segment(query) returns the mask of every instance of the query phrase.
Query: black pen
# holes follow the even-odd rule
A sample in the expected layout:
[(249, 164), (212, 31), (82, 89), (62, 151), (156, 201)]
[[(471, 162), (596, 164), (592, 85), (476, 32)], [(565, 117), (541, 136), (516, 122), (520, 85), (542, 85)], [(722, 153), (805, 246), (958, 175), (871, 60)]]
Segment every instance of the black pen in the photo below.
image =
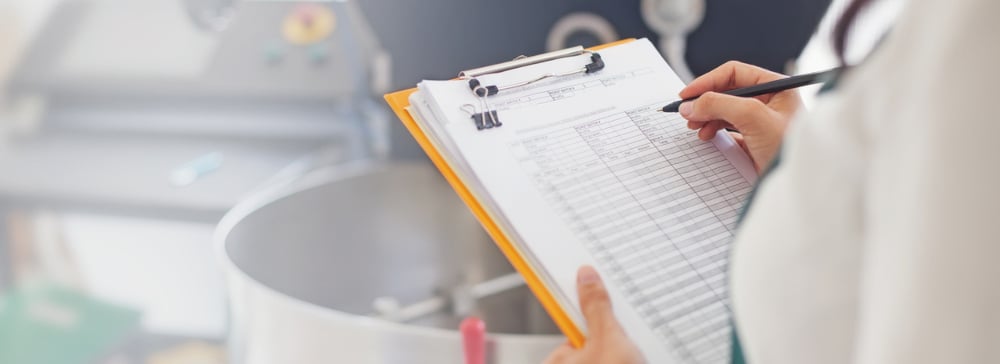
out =
[[(748, 87), (735, 89), (721, 92), (725, 94), (740, 97), (751, 97), (773, 93), (818, 83), (826, 82), (836, 77), (836, 75), (842, 71), (842, 68), (835, 68), (829, 70), (789, 77)], [(697, 99), (697, 97), (673, 102), (663, 107), (660, 111), (665, 112), (678, 112), (679, 107), (682, 103)]]

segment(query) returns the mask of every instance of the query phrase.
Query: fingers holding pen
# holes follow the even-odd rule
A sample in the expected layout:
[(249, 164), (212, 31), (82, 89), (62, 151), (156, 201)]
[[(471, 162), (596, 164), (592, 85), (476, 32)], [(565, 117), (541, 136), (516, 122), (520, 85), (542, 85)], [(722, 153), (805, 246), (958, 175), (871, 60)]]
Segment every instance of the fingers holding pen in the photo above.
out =
[(696, 97), (710, 91), (720, 92), (737, 88), (752, 86), (758, 84), (777, 80), (787, 76), (755, 66), (736, 61), (730, 61), (695, 79), (682, 90), (679, 95), (681, 99), (687, 99)]
[(698, 136), (700, 140), (707, 141), (713, 139), (718, 131), (723, 130), (731, 126), (730, 124), (724, 121), (718, 120), (714, 120), (706, 123), (703, 127), (698, 130)]
[[(758, 99), (752, 98), (744, 98), (713, 92), (708, 92), (701, 95), (698, 99), (682, 103), (679, 110), (682, 117), (688, 120), (689, 127), (698, 123), (703, 123), (702, 127), (708, 126), (714, 121), (724, 120), (726, 124), (741, 130), (748, 128), (753, 130), (760, 122), (776, 118), (774, 112)], [(721, 126), (724, 128), (729, 126)]]
[(782, 79), (786, 76), (757, 67), (738, 62), (727, 63), (694, 80), (680, 92), (680, 97), (685, 100), (678, 108), (680, 115), (687, 120), (687, 127), (696, 131), (700, 140), (709, 140), (715, 137), (719, 131), (729, 128), (738, 130), (742, 147), (747, 151), (756, 166), (768, 165), (780, 146), (784, 131), (797, 110), (801, 107), (801, 99), (795, 90), (787, 90), (751, 97), (740, 97), (722, 93), (729, 90), (757, 85)]

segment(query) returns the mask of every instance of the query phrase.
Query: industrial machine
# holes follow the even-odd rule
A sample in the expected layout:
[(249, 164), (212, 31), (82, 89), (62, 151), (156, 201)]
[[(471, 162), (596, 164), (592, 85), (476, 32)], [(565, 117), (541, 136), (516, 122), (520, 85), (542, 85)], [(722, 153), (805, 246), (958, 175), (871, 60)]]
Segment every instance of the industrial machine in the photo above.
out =
[[(196, 243), (229, 210), (255, 191), (287, 183), (312, 169), (357, 160), (379, 159), (388, 154), (387, 129), (388, 117), (379, 100), (389, 75), (378, 71), (388, 61), (354, 2), (251, 2), (239, 3), (168, 0), (56, 0), (3, 85), (0, 120), (3, 124), (0, 159), (0, 277), (0, 292), (49, 267), (72, 272), (68, 266), (51, 262), (92, 259), (63, 253), (58, 261), (45, 254), (73, 251), (60, 222), (48, 225), (54, 250), (23, 231), (32, 231), (41, 214), (58, 222), (65, 216), (98, 216), (105, 221), (136, 221), (191, 227), (190, 241), (176, 242), (155, 236), (134, 238), (149, 251), (169, 250), (176, 246), (194, 246), (191, 259), (170, 263), (177, 265), (211, 263), (209, 245)], [(223, 293), (182, 295), (220, 284), (221, 276), (197, 280), (167, 271), (160, 274), (164, 286), (126, 292), (133, 279), (96, 276), (73, 272), (87, 293), (115, 291), (132, 302), (180, 300), (202, 311), (188, 315), (171, 310), (168, 302), (141, 308), (144, 312), (143, 350), (157, 350), (151, 343), (175, 344), (186, 338), (222, 342), (226, 329)], [(97, 263), (133, 259), (113, 250)], [(211, 323), (190, 323), (196, 315), (211, 316)], [(28, 255), (41, 257), (28, 264), (11, 264), (12, 258), (23, 262)], [(182, 292), (181, 296), (161, 297), (163, 292)], [(219, 270), (198, 265), (205, 273)], [(128, 265), (102, 270), (128, 269)]]
[(388, 60), (354, 2), (302, 3), (260, 1), (242, 3), (162, 0), (137, 3), (119, 0), (67, 0), (57, 5), (44, 28), (12, 74), (6, 88), (16, 107), (20, 98), (42, 99), (47, 113), (39, 120), (46, 129), (68, 128), (160, 133), (169, 132), (196, 136), (216, 135), (271, 139), (324, 139), (344, 132), (346, 126), (370, 127), (360, 120), (370, 121), (379, 94), (387, 89)]

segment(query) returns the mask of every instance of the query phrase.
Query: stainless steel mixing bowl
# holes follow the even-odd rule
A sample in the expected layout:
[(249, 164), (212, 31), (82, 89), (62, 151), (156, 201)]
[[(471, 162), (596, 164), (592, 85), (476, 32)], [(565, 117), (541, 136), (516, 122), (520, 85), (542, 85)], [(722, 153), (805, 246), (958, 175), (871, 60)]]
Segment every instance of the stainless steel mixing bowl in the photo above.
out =
[(429, 164), (358, 165), (315, 171), (284, 187), (255, 195), (229, 213), (220, 225), (216, 238), (226, 271), (231, 307), (230, 358), (233, 363), (462, 363), (462, 344), (456, 328), (466, 312), (483, 318), (487, 326), (490, 363), (537, 363), (564, 340), (524, 285), (475, 301), (470, 310), (448, 302), (432, 312), (400, 323), (377, 317), (376, 301), (404, 306), (455, 295), (465, 287), (513, 272), (509, 265), (447, 184)]

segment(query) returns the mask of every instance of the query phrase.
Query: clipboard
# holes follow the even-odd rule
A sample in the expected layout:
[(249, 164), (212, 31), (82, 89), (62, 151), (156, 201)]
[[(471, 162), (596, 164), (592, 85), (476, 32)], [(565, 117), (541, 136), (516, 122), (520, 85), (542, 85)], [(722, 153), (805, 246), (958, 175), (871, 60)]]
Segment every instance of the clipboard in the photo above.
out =
[[(393, 111), (458, 195), (474, 215), (510, 263), (523, 278), (529, 288), (555, 323), (574, 347), (581, 348), (585, 340), (583, 333), (559, 304), (557, 300), (540, 276), (478, 200), (421, 129), (407, 110), (410, 105), (409, 98), (418, 88), (413, 88), (383, 95), (385, 99)], [(510, 62), (478, 68), (472, 71), (486, 72), (516, 68), (509, 66)], [(630, 38), (589, 48), (588, 51), (595, 51), (634, 41)], [(542, 60), (531, 64), (546, 62)]]

